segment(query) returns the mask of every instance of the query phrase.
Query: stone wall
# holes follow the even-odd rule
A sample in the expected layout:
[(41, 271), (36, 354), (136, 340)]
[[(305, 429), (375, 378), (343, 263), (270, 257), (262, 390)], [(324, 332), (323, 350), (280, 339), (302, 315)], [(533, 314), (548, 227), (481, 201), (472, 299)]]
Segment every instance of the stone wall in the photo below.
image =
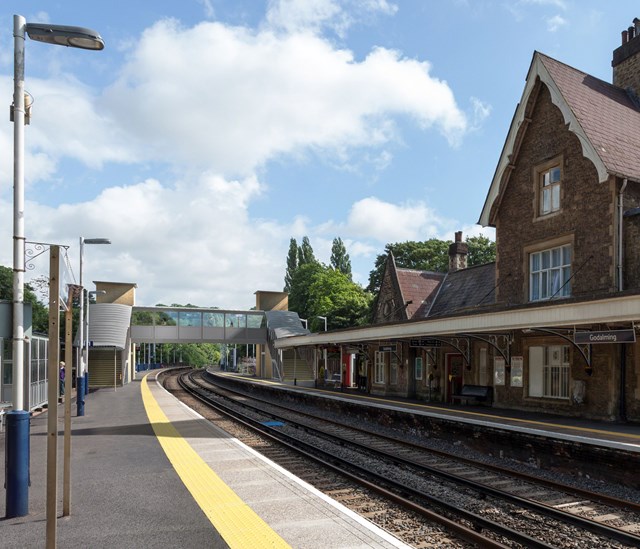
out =
[[(615, 290), (614, 209), (615, 187), (613, 183), (599, 183), (596, 170), (592, 162), (584, 157), (578, 138), (566, 128), (561, 112), (552, 104), (550, 95), (545, 85), (539, 83), (540, 88), (527, 130), (516, 158), (515, 165), (503, 194), (498, 211), (496, 227), (496, 238), (499, 248), (497, 263), (500, 283), (497, 290), (498, 301), (508, 304), (520, 304), (528, 302), (528, 258), (525, 248), (562, 238), (573, 244), (573, 272), (579, 271), (572, 280), (572, 297), (601, 295)], [(558, 158), (562, 168), (560, 211), (541, 217), (537, 217), (536, 167)]]

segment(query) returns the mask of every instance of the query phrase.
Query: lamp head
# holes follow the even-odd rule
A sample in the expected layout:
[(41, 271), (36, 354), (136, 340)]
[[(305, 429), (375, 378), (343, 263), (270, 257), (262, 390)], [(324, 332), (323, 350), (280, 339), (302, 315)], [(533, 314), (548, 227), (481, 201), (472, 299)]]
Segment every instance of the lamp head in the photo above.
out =
[(100, 35), (94, 30), (80, 27), (34, 23), (29, 23), (25, 25), (25, 30), (29, 37), (33, 40), (65, 46), (91, 50), (102, 50), (104, 47), (104, 42)]
[(111, 244), (111, 240), (107, 238), (89, 238), (87, 239), (83, 239), (83, 243), (86, 244)]

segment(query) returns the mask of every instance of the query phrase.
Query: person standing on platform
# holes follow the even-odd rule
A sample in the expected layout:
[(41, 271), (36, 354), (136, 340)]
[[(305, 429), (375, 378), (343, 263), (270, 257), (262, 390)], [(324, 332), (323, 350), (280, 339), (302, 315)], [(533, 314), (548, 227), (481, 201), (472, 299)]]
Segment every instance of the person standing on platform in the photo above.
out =
[(64, 396), (65, 392), (65, 362), (61, 360), (60, 364), (59, 377), (59, 392), (60, 396)]

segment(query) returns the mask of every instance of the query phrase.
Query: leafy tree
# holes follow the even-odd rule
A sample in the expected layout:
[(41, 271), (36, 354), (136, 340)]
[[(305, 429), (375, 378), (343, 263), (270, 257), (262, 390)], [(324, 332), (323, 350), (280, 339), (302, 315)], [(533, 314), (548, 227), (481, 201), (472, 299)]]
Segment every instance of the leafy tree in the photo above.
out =
[(298, 268), (304, 265), (317, 262), (312, 248), (308, 237), (304, 235), (302, 243), (298, 249)]
[(324, 327), (323, 321), (316, 317), (321, 316), (327, 317), (327, 324), (330, 329), (342, 328), (364, 324), (368, 317), (372, 296), (359, 285), (351, 281), (349, 277), (343, 273), (330, 267), (316, 262), (299, 267), (293, 278), (289, 299), (289, 309), (298, 313), (301, 317), (309, 320), (309, 328), (314, 331), (321, 331)]
[(309, 289), (315, 278), (325, 267), (318, 262), (300, 265), (293, 276), (289, 296), (289, 309), (298, 313), (301, 318), (310, 318), (311, 314), (311, 305), (309, 301)]
[[(40, 302), (31, 285), (25, 282), (24, 289), (24, 302), (29, 303), (32, 307), (32, 330), (37, 333), (48, 334), (48, 308)], [(13, 269), (4, 266), (0, 266), (0, 299), (13, 301)]]
[(448, 249), (450, 242), (437, 239), (430, 239), (422, 242), (411, 241), (389, 244), (385, 245), (385, 253), (378, 255), (374, 264), (374, 268), (370, 273), (368, 291), (375, 293), (379, 290), (384, 272), (384, 267), (389, 253), (393, 253), (397, 267), (403, 268), (443, 272), (447, 272), (449, 260)]
[[(430, 239), (422, 242), (410, 241), (385, 245), (385, 253), (377, 256), (373, 269), (370, 273), (367, 290), (374, 293), (378, 293), (384, 272), (384, 268), (388, 254), (393, 253), (397, 267), (440, 272), (447, 272), (449, 261), (448, 249), (451, 242), (437, 239)], [(467, 261), (469, 266), (479, 265), (495, 261), (495, 243), (483, 236), (467, 237), (468, 251)]]
[(330, 262), (331, 266), (337, 271), (341, 272), (351, 280), (352, 273), (351, 272), (351, 264), (349, 255), (346, 252), (346, 248), (340, 237), (338, 237), (333, 240)]
[(327, 324), (330, 329), (346, 328), (365, 324), (368, 319), (370, 306), (372, 301), (372, 295), (364, 290), (361, 286), (351, 281), (347, 275), (331, 268), (324, 268), (317, 272), (308, 290), (308, 303), (310, 315), (313, 321), (312, 325), (316, 331), (324, 328), (324, 324), (320, 329), (318, 316), (327, 317)]
[(292, 279), (297, 269), (298, 265), (298, 248), (297, 243), (295, 238), (290, 238), (290, 244), (289, 249), (287, 257), (287, 263), (285, 277), (285, 282), (284, 291), (288, 292), (290, 291)]
[(494, 262), (496, 259), (496, 243), (485, 236), (480, 235), (478, 236), (467, 237), (466, 241), (468, 245), (468, 253), (467, 260), (469, 266), (478, 265)]

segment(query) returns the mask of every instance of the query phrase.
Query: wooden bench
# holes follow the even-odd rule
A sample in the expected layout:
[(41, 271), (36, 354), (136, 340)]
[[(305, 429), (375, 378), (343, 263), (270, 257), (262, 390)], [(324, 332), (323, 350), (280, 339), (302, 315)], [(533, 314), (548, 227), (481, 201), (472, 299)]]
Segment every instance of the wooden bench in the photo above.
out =
[(463, 385), (463, 386), (459, 394), (451, 395), (452, 403), (459, 402), (464, 405), (468, 404), (491, 403), (492, 399), (492, 394), (493, 388), (489, 386), (471, 385)]

